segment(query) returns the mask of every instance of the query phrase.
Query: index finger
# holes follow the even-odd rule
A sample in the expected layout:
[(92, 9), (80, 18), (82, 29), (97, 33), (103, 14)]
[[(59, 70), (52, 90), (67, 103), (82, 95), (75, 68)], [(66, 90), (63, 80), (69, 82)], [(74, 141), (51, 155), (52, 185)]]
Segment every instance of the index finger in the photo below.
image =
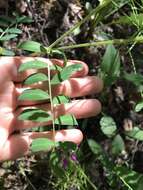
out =
[[(46, 63), (50, 65), (50, 66), (54, 64), (54, 65), (58, 65), (62, 67), (64, 64), (65, 63), (61, 60), (55, 59), (50, 59), (38, 57), (25, 57), (18, 56), (14, 57), (1, 57), (0, 60), (7, 68), (7, 71), (10, 79), (15, 82), (21, 82), (25, 79), (32, 74), (37, 72), (37, 70), (36, 69), (32, 69), (19, 73), (18, 70), (19, 66), (23, 63), (31, 61), (38, 60)], [(79, 63), (83, 65), (83, 68), (79, 71), (72, 75), (74, 76), (71, 77), (82, 77), (87, 75), (88, 71), (88, 67), (84, 62), (75, 60), (69, 60), (67, 63), (67, 65), (75, 64), (79, 64)], [(45, 69), (44, 70), (45, 72)]]

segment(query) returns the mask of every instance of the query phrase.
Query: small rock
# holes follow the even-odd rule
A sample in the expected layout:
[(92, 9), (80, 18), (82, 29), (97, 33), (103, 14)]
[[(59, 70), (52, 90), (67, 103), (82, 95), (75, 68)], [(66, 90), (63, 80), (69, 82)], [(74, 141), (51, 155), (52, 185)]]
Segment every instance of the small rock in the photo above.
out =
[(5, 172), (6, 173), (5, 169), (0, 168), (0, 177), (4, 176)]

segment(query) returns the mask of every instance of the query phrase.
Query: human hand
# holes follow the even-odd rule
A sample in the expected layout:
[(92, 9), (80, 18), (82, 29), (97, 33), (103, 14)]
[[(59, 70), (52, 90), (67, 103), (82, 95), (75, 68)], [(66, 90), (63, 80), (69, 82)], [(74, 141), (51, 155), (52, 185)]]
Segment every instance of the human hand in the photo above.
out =
[[(47, 86), (45, 83), (28, 86), (22, 86), (22, 81), (30, 75), (36, 72), (36, 70), (30, 70), (22, 73), (18, 73), (18, 69), (21, 63), (33, 60), (34, 58), (22, 57), (0, 57), (0, 161), (15, 159), (27, 154), (33, 139), (43, 137), (56, 140), (54, 141), (70, 141), (79, 144), (82, 140), (83, 136), (81, 131), (77, 129), (73, 129), (61, 130), (55, 132), (55, 138), (52, 131), (40, 132), (26, 132), (23, 130), (38, 126), (45, 126), (50, 123), (41, 123), (29, 121), (24, 121), (18, 120), (18, 115), (24, 110), (31, 107), (37, 107), (48, 111), (50, 108), (49, 102), (19, 101), (18, 96), (27, 88), (38, 88), (46, 90)], [(52, 89), (52, 95), (64, 94), (72, 98), (84, 96), (100, 92), (103, 88), (103, 84), (101, 80), (94, 76), (87, 76), (88, 72), (88, 68), (86, 64), (82, 62), (78, 61), (69, 61), (68, 64), (73, 64), (80, 63), (83, 65), (83, 69), (77, 72), (68, 80), (63, 82), (59, 85), (54, 86)], [(74, 114), (76, 118), (85, 118), (94, 116), (98, 114), (101, 110), (101, 105), (99, 101), (95, 99), (81, 99), (79, 100), (74, 100), (67, 104), (63, 105), (64, 104), (58, 105), (55, 109), (55, 115), (57, 116), (67, 114)], [(63, 61), (54, 59), (50, 60), (42, 58), (36, 58), (41, 60), (51, 64), (55, 64), (62, 65)]]

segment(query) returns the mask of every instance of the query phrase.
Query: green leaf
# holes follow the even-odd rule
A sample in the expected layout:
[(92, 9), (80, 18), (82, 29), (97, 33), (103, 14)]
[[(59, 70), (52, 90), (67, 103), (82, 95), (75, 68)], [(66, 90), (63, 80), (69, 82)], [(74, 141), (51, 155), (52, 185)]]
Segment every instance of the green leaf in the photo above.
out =
[(65, 55), (64, 52), (63, 52), (60, 50), (56, 49), (52, 49), (51, 52), (53, 55), (58, 55), (62, 57), (66, 56)]
[(97, 155), (100, 154), (102, 154), (103, 150), (101, 146), (95, 141), (91, 139), (88, 139), (87, 141), (90, 148), (93, 153)]
[(5, 49), (5, 48), (0, 47), (0, 55), (9, 56), (14, 56), (15, 54), (13, 51)]
[(32, 52), (39, 52), (37, 53), (41, 52), (40, 45), (41, 47), (41, 44), (37, 42), (33, 41), (24, 41), (26, 42), (22, 42), (22, 43), (18, 45), (18, 49), (19, 47), (20, 49)]
[(76, 27), (74, 31), (73, 32), (74, 36), (76, 36), (80, 34), (81, 32), (81, 28), (80, 27)]
[(34, 59), (36, 60), (32, 61), (26, 62), (22, 64), (21, 64), (18, 70), (19, 72), (24, 71), (30, 69), (41, 69), (48, 68), (48, 64), (42, 61)]
[(113, 45), (108, 45), (105, 53), (102, 60), (101, 67), (101, 75), (105, 83), (105, 85), (109, 85), (113, 84), (119, 75), (120, 73), (120, 60), (119, 53), (115, 48)]
[(50, 68), (50, 70), (55, 70), (61, 72), (63, 68), (61, 66), (55, 65), (51, 65)]
[(16, 23), (32, 23), (33, 21), (30, 17), (26, 16), (19, 16), (21, 17), (17, 16), (16, 19)]
[(70, 100), (69, 97), (62, 95), (60, 95), (53, 98), (53, 104), (60, 104), (65, 103), (69, 103)]
[(46, 122), (51, 121), (51, 116), (45, 111), (40, 109), (32, 108), (34, 109), (29, 109), (25, 110), (21, 113), (20, 114), (18, 118), (20, 120), (27, 120), (37, 122)]
[(19, 97), (18, 100), (29, 100), (33, 101), (44, 100), (48, 100), (49, 98), (49, 97), (48, 93), (42, 90), (38, 89), (27, 89), (29, 90), (25, 90)]
[(44, 81), (48, 81), (48, 76), (42, 73), (35, 73), (31, 75), (24, 81), (24, 84), (28, 85), (40, 82)]
[(69, 114), (61, 116), (56, 119), (55, 120), (55, 124), (62, 125), (78, 125), (77, 121), (76, 120), (75, 116)]
[(21, 34), (22, 32), (20, 29), (16, 28), (11, 28), (7, 30), (7, 34), (8, 33), (14, 34), (12, 33), (17, 34)]
[[(102, 18), (105, 18), (103, 19), (107, 18), (112, 15), (116, 12), (121, 8), (127, 4), (131, 3), (130, 2), (130, 0), (125, 0), (127, 1), (123, 0), (109, 1), (111, 0), (108, 1), (109, 3), (110, 1), (109, 6), (105, 6), (108, 8), (104, 10), (106, 11), (102, 11)], [(107, 0), (100, 0), (100, 1), (102, 4), (107, 2)]]
[[(67, 64), (67, 58), (64, 52), (60, 50), (56, 49), (52, 49), (50, 53), (52, 55), (53, 55), (54, 58), (56, 55), (57, 58), (65, 60), (64, 61), (64, 68)], [(59, 57), (57, 57), (57, 56), (58, 56)]]
[(141, 26), (139, 27), (143, 26), (143, 14), (142, 13), (138, 14), (132, 13), (132, 14), (128, 16), (129, 15), (125, 16), (119, 16), (121, 17), (117, 20), (113, 21), (113, 23), (125, 24), (128, 25), (126, 24), (130, 25)]
[(52, 151), (49, 156), (49, 163), (52, 170), (53, 173), (54, 171), (54, 176), (55, 174), (57, 178), (58, 177), (60, 176), (63, 180), (66, 176), (65, 171), (63, 167), (61, 167), (61, 159), (59, 155), (59, 152), (57, 151)]
[(4, 49), (3, 53), (2, 54), (2, 55), (7, 56), (15, 56), (15, 53), (14, 52), (10, 50)]
[(126, 132), (125, 134), (131, 138), (141, 141), (143, 141), (143, 130), (139, 129), (141, 128), (135, 127), (130, 131)]
[(132, 190), (142, 190), (142, 188), (140, 189), (140, 182), (142, 185), (143, 181), (143, 175), (136, 172), (124, 166), (116, 166), (114, 169), (114, 171), (116, 174), (120, 179), (126, 188), (124, 189)]
[(62, 59), (64, 62), (64, 66), (66, 66), (67, 62), (67, 58), (64, 52), (60, 50), (56, 49), (52, 49), (47, 47), (42, 46), (40, 47), (41, 51), (42, 52), (49, 55), (53, 57), (56, 57), (58, 59)]
[(127, 73), (124, 73), (124, 78), (127, 80), (131, 82), (138, 87), (139, 85), (143, 84), (143, 75), (142, 75), (138, 73), (129, 73), (131, 74)]
[[(138, 180), (136, 184), (137, 186), (137, 188), (135, 187), (136, 190), (142, 190), (143, 184), (143, 175), (140, 175), (140, 177), (138, 177)], [(139, 174), (138, 173), (138, 175), (139, 175)]]
[(135, 110), (136, 112), (140, 112), (143, 108), (143, 101), (141, 102), (140, 102), (135, 106)]
[(47, 151), (51, 150), (53, 148), (58, 145), (58, 143), (50, 140), (46, 138), (36, 138), (38, 139), (34, 139), (32, 142), (32, 144), (30, 148), (32, 152)]
[(0, 37), (0, 41), (8, 41), (9, 40), (17, 37), (17, 34), (5, 34), (4, 36)]
[(2, 27), (1, 29), (0, 27), (0, 33), (4, 32), (3, 31)]
[(116, 124), (112, 117), (106, 116), (105, 116), (101, 118), (100, 123), (102, 132), (108, 137), (110, 138), (111, 137), (115, 135), (117, 128)]
[(60, 148), (65, 151), (66, 151), (66, 152), (70, 150), (71, 151), (76, 151), (77, 149), (77, 144), (76, 144), (72, 142), (59, 142)]
[(109, 155), (107, 155), (105, 151), (102, 149), (101, 145), (97, 143), (97, 142), (92, 139), (88, 139), (87, 141), (90, 148), (93, 153), (93, 154), (97, 155), (94, 157), (100, 161), (103, 166), (104, 167), (106, 168), (106, 172), (110, 175), (109, 179), (110, 177), (110, 181), (113, 175), (113, 166), (114, 166), (112, 161), (109, 159)]
[(67, 80), (76, 72), (81, 70), (83, 66), (80, 64), (74, 64), (76, 65), (71, 65), (63, 68), (61, 72), (54, 75), (51, 81), (51, 84), (55, 85), (60, 83), (65, 80)]
[(123, 140), (121, 136), (119, 134), (117, 135), (116, 135), (112, 141), (112, 153), (114, 154), (118, 154), (116, 155), (120, 154), (124, 149), (125, 151), (125, 145)]

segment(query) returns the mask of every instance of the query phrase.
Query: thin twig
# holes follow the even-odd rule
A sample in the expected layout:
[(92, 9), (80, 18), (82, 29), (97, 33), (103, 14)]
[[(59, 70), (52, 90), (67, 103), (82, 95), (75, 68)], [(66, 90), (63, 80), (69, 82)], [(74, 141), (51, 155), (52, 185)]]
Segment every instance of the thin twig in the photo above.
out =
[(67, 46), (58, 47), (57, 49), (62, 50), (73, 49), (77, 48), (81, 48), (95, 46), (109, 45), (112, 44), (120, 45), (124, 44), (125, 45), (130, 44), (135, 42), (138, 43), (143, 43), (143, 36), (141, 36), (137, 37), (128, 39), (122, 39), (106, 40), (98, 41), (89, 43), (77, 44), (75, 44)]
[(61, 42), (64, 38), (72, 33), (75, 29), (79, 27), (91, 18), (92, 15), (95, 14), (99, 16), (97, 13), (102, 9), (106, 7), (106, 6), (112, 2), (108, 1), (104, 3), (102, 4), (104, 5), (99, 6), (91, 11), (88, 15), (76, 24), (69, 30), (66, 32), (54, 42), (47, 48), (50, 49), (51, 49)]

